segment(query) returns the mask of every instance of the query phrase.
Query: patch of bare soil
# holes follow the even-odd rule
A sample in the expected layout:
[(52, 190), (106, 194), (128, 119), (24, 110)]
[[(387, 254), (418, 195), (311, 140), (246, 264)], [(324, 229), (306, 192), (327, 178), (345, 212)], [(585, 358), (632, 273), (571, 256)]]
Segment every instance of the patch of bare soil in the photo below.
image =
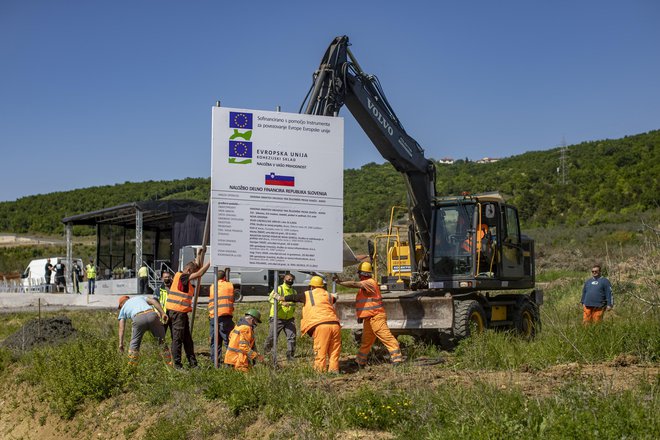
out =
[(380, 388), (399, 388), (400, 383), (419, 384), (424, 387), (438, 388), (448, 384), (471, 386), (479, 381), (503, 390), (516, 389), (528, 396), (538, 398), (552, 396), (568, 383), (577, 381), (595, 384), (599, 387), (617, 392), (634, 388), (642, 381), (654, 382), (660, 375), (660, 365), (656, 364), (648, 365), (639, 363), (634, 356), (621, 355), (611, 362), (595, 364), (583, 364), (573, 363), (556, 365), (545, 369), (536, 371), (530, 368), (523, 368), (519, 370), (490, 371), (462, 370), (434, 366), (414, 365), (395, 367), (386, 363), (369, 366), (355, 373), (342, 368), (346, 373), (328, 380), (325, 386), (330, 390), (350, 392), (365, 384), (371, 384)]
[(38, 345), (45, 344), (56, 344), (65, 340), (76, 333), (76, 332), (69, 317), (63, 316), (41, 319), (33, 319), (29, 321), (17, 331), (8, 337), (2, 342), (2, 346), (14, 350), (25, 351), (29, 350)]

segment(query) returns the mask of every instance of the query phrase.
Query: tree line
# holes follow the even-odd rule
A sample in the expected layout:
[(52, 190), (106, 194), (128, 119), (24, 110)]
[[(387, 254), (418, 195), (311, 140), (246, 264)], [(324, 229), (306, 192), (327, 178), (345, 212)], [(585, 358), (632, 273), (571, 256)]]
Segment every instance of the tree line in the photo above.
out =
[[(543, 151), (534, 151), (505, 158), (493, 163), (482, 164), (460, 159), (452, 164), (437, 164), (436, 188), (439, 196), (498, 191), (505, 195), (509, 203), (518, 207), (523, 222), (528, 226), (598, 223), (612, 221), (612, 216), (629, 215), (660, 207), (660, 129), (646, 133), (613, 140), (585, 142), (567, 147), (565, 183), (560, 172), (560, 148)], [(208, 201), (210, 190), (210, 178), (187, 178), (169, 181), (132, 182), (24, 197), (12, 202), (0, 202), (0, 232), (60, 235), (64, 229), (61, 218), (136, 201), (166, 199), (188, 199)], [(344, 232), (373, 231), (387, 225), (392, 205), (406, 205), (405, 185), (402, 178), (389, 163), (382, 164), (370, 163), (358, 169), (346, 169), (344, 175)], [(86, 227), (75, 227), (75, 235), (93, 234), (93, 229)]]

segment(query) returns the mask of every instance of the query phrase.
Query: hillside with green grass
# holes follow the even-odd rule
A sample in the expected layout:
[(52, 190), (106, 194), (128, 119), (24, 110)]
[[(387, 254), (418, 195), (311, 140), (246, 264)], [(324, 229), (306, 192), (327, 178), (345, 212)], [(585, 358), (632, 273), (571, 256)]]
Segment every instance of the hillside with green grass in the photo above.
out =
[[(530, 152), (502, 159), (498, 162), (482, 164), (460, 160), (451, 165), (437, 164), (437, 192), (439, 196), (498, 191), (504, 194), (508, 201), (519, 208), (524, 226), (569, 225), (608, 223), (625, 220), (647, 210), (660, 207), (660, 130), (619, 139), (580, 143), (568, 147), (566, 183), (562, 183), (557, 171), (560, 161), (560, 149)], [(346, 170), (345, 177), (344, 231), (349, 232), (371, 231), (387, 225), (390, 206), (406, 203), (404, 182), (390, 164), (379, 165), (371, 163), (358, 170)]]
[[(648, 133), (625, 137), (621, 139), (586, 142), (568, 147), (566, 183), (562, 183), (558, 171), (560, 153), (558, 149), (531, 152), (502, 159), (494, 163), (482, 164), (460, 160), (451, 165), (437, 164), (437, 195), (456, 195), (466, 191), (472, 193), (499, 191), (508, 196), (508, 200), (519, 208), (525, 226), (593, 224), (615, 222), (660, 206), (660, 129)], [(188, 178), (172, 181), (127, 182), (120, 184), (24, 197), (13, 202), (0, 202), (0, 232), (60, 235), (63, 231), (61, 218), (134, 201), (186, 198), (203, 201), (209, 200), (209, 178)], [(390, 206), (406, 204), (405, 186), (402, 178), (389, 163), (381, 164), (370, 163), (360, 168), (345, 170), (344, 232), (373, 231), (388, 224)], [(92, 234), (90, 227), (73, 230), (76, 235)]]

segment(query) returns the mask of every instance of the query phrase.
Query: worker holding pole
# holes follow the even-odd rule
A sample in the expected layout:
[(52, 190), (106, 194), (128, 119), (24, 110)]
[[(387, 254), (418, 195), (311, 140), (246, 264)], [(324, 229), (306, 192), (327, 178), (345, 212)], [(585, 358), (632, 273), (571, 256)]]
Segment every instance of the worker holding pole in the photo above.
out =
[(185, 351), (189, 366), (193, 368), (197, 366), (197, 360), (194, 351), (194, 347), (190, 325), (189, 324), (188, 313), (193, 310), (192, 305), (193, 297), (195, 293), (195, 288), (192, 281), (200, 279), (209, 267), (209, 263), (200, 265), (204, 258), (204, 250), (199, 251), (196, 261), (192, 261), (186, 264), (182, 272), (176, 272), (168, 293), (166, 306), (168, 316), (171, 322), (172, 328), (172, 355), (175, 368), (182, 368), (182, 346)]
[[(229, 346), (229, 336), (235, 325), (233, 320), (234, 304), (234, 287), (232, 283), (227, 280), (227, 271), (214, 269), (217, 273), (216, 277), (217, 281), (210, 286), (210, 290), (208, 308), (210, 324), (210, 353), (211, 361), (217, 366), (216, 359), (222, 360), (222, 346), (224, 341), (225, 348)], [(217, 338), (216, 335), (216, 322), (215, 318), (217, 312)], [(217, 299), (215, 294), (216, 288), (216, 283), (218, 292)]]
[[(295, 276), (290, 273), (284, 274), (283, 284), (279, 285), (270, 293), (269, 298), (271, 305), (270, 311), (269, 326), (270, 330), (266, 339), (264, 349), (264, 355), (272, 350), (274, 346), (274, 339), (283, 331), (287, 339), (287, 350), (286, 354), (288, 362), (294, 359), (296, 343), (295, 304), (290, 302), (282, 301), (277, 301), (275, 297), (276, 293), (279, 297), (283, 297), (297, 293), (293, 287)], [(274, 320), (277, 315), (277, 321)]]
[(361, 262), (358, 267), (358, 274), (360, 281), (341, 281), (336, 273), (333, 278), (339, 285), (359, 289), (356, 298), (356, 314), (358, 321), (363, 323), (363, 330), (360, 347), (355, 360), (360, 368), (366, 366), (369, 352), (377, 337), (389, 351), (390, 359), (393, 364), (400, 364), (403, 360), (402, 354), (398, 341), (392, 334), (387, 324), (387, 317), (383, 306), (381, 293), (377, 282), (372, 278), (372, 265), (368, 262)]
[(278, 301), (305, 303), (302, 310), (301, 334), (308, 334), (315, 340), (313, 345), (315, 357), (314, 364), (314, 369), (320, 372), (339, 373), (339, 361), (341, 350), (341, 329), (338, 316), (334, 307), (337, 297), (325, 290), (323, 279), (319, 276), (313, 276), (309, 283), (309, 290), (303, 293), (296, 293), (285, 296), (275, 295)]

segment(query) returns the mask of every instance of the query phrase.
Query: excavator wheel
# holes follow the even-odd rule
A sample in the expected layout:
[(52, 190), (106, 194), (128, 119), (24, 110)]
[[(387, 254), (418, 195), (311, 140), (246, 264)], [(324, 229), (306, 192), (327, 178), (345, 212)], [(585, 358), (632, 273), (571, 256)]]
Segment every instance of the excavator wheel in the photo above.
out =
[(458, 340), (469, 337), (471, 335), (481, 333), (487, 328), (487, 319), (483, 308), (478, 301), (473, 300), (454, 301), (454, 320), (453, 329), (454, 337)]
[(515, 330), (519, 335), (528, 340), (532, 340), (541, 329), (541, 323), (539, 317), (539, 311), (537, 306), (530, 301), (524, 301), (515, 308), (513, 319)]

